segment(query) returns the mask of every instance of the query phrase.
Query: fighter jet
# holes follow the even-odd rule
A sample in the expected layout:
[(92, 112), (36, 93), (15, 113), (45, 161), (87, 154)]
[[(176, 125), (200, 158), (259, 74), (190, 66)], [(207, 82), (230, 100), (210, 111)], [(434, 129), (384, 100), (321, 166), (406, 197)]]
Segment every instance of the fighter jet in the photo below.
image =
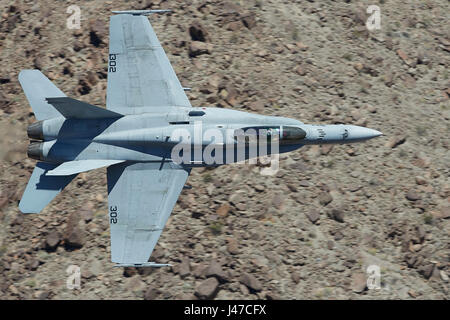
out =
[[(261, 115), (223, 108), (192, 107), (151, 25), (147, 16), (158, 11), (147, 10), (143, 11), (117, 11), (110, 19), (110, 35), (107, 84), (106, 109), (68, 97), (38, 70), (22, 70), (19, 75), (19, 81), (38, 121), (28, 127), (27, 134), (31, 140), (28, 150), (28, 157), (38, 160), (19, 205), (22, 213), (40, 213), (79, 173), (107, 166), (108, 202), (111, 248), (111, 259), (117, 266), (158, 267), (168, 265), (149, 261), (152, 252), (183, 188), (193, 167), (216, 166), (261, 156), (289, 152), (308, 144), (345, 143), (364, 141), (381, 135), (380, 131), (352, 125), (310, 125), (295, 119)], [(206, 161), (203, 154), (207, 150), (212, 150), (213, 161)], [(254, 145), (267, 147), (265, 153), (256, 148), (256, 153), (250, 151)], [(231, 156), (220, 156), (220, 150), (231, 150)], [(208, 130), (214, 134), (201, 134)], [(239, 150), (243, 150), (243, 155), (239, 158)]]

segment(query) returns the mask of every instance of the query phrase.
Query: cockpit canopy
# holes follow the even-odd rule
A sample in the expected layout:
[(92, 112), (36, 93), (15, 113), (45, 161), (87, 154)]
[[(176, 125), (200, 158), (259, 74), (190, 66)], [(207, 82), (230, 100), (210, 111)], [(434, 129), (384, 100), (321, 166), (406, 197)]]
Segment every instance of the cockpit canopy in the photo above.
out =
[(234, 137), (236, 141), (245, 141), (246, 144), (253, 142), (261, 141), (263, 138), (267, 140), (267, 143), (274, 143), (276, 140), (280, 145), (289, 144), (301, 144), (301, 140), (303, 140), (306, 136), (306, 132), (302, 129), (298, 127), (288, 126), (256, 126), (252, 127), (246, 127), (235, 130)]
[(306, 136), (306, 132), (302, 129), (298, 127), (286, 126), (282, 126), (282, 134), (281, 141), (285, 143), (286, 144), (292, 144), (301, 143), (301, 139), (302, 141)]

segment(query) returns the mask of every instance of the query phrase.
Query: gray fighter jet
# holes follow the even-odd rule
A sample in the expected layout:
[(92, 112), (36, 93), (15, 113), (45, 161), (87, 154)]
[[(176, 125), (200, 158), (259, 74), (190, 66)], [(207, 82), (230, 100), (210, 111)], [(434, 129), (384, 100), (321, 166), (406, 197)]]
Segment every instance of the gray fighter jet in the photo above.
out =
[[(379, 131), (351, 125), (310, 125), (294, 119), (253, 114), (229, 109), (216, 108), (192, 107), (147, 17), (154, 10), (117, 12), (110, 20), (110, 33), (106, 109), (67, 97), (38, 70), (22, 70), (19, 75), (21, 85), (38, 121), (30, 125), (27, 132), (31, 142), (28, 149), (28, 156), (38, 161), (18, 207), (24, 213), (38, 213), (81, 172), (107, 166), (108, 200), (112, 261), (119, 266), (165, 266), (160, 264), (148, 261), (189, 175), (191, 167), (216, 166), (262, 156), (292, 151), (308, 144), (347, 143), (362, 141), (381, 135)], [(212, 149), (213, 161), (206, 161), (203, 153)], [(266, 151), (256, 148), (256, 153), (250, 149), (255, 145), (266, 145)], [(181, 150), (177, 161), (174, 160), (174, 151), (177, 147)], [(208, 130), (214, 134), (202, 134)]]

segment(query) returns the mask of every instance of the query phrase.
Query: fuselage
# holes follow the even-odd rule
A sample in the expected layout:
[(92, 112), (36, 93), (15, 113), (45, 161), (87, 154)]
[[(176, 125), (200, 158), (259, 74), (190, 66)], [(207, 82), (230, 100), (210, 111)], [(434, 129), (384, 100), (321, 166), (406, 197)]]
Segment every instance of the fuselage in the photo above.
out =
[[(168, 107), (167, 112), (161, 113), (150, 112), (137, 115), (128, 115), (113, 119), (66, 119), (62, 117), (45, 120), (30, 126), (28, 132), (30, 138), (44, 140), (42, 142), (30, 144), (29, 156), (44, 161), (59, 163), (76, 160), (99, 159), (138, 161), (172, 161), (174, 148), (182, 149), (185, 155), (183, 164), (189, 166), (215, 165), (239, 161), (257, 156), (288, 152), (299, 148), (307, 144), (348, 143), (370, 139), (382, 133), (374, 130), (351, 125), (315, 125), (305, 124), (297, 120), (283, 117), (267, 116), (227, 109), (215, 108), (190, 108)], [(206, 150), (213, 151), (214, 158), (222, 158), (222, 161), (205, 161), (202, 156)], [(233, 157), (225, 157), (225, 149), (234, 153)], [(186, 158), (186, 151), (189, 147), (193, 152)], [(238, 156), (239, 150), (243, 150), (243, 155)], [(224, 155), (219, 155), (219, 150)]]

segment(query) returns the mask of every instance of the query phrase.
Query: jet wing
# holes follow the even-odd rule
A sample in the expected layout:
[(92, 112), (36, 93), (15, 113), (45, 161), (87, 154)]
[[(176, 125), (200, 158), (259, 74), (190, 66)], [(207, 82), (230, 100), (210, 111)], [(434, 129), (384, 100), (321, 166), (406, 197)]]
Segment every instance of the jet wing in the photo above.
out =
[(121, 14), (110, 17), (110, 34), (107, 97), (106, 105), (108, 109), (121, 114), (140, 114), (145, 110), (156, 111), (167, 111), (168, 107), (177, 106), (192, 107), (147, 17), (142, 15)]
[(161, 163), (121, 163), (107, 168), (109, 213), (111, 237), (111, 251), (112, 261), (124, 266), (137, 265), (148, 265), (148, 260), (175, 205), (179, 195), (189, 175), (189, 171), (168, 162), (161, 169)]

